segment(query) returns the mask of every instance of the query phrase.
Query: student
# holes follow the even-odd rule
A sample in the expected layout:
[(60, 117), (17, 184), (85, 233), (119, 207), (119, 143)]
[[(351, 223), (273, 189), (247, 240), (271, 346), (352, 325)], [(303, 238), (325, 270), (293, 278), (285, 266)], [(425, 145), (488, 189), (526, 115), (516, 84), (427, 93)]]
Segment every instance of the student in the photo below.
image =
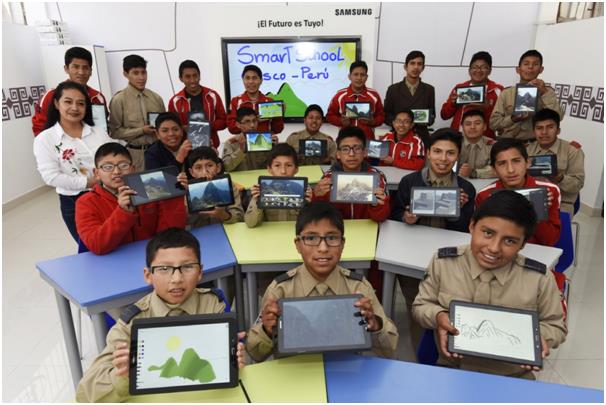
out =
[(496, 176), (490, 164), (490, 150), (495, 141), (485, 136), (487, 128), (484, 113), (480, 110), (467, 110), (463, 115), (461, 122), (464, 137), (459, 162), (458, 174), (463, 177), (472, 178), (491, 178)]
[[(78, 83), (85, 87), (88, 95), (93, 105), (103, 105), (106, 112), (106, 118), (109, 115), (104, 95), (100, 92), (92, 88), (87, 85), (92, 73), (92, 54), (86, 49), (79, 47), (71, 47), (65, 52), (64, 59), (65, 63), (64, 70), (68, 76), (68, 80), (74, 82)], [(32, 129), (35, 137), (44, 129), (47, 120), (48, 110), (53, 101), (55, 89), (51, 89), (42, 96), (35, 106), (35, 113), (32, 117)]]
[(538, 222), (533, 235), (528, 238), (528, 242), (549, 246), (554, 246), (559, 239), (561, 226), (559, 214), (560, 204), (560, 193), (558, 187), (552, 183), (538, 180), (526, 173), (530, 163), (526, 149), (521, 141), (510, 138), (502, 138), (494, 144), (490, 153), (491, 165), (497, 174), (498, 180), (481, 190), (476, 196), (476, 206), (478, 206), (496, 190), (503, 189), (515, 189), (545, 187), (548, 191), (548, 219)]
[(345, 127), (340, 130), (336, 141), (338, 149), (336, 155), (338, 162), (329, 169), (318, 183), (313, 192), (313, 201), (329, 201), (332, 184), (332, 176), (333, 172), (353, 172), (376, 173), (379, 175), (379, 183), (377, 187), (373, 192), (377, 200), (377, 204), (334, 203), (345, 219), (371, 219), (377, 222), (382, 222), (388, 218), (390, 210), (390, 196), (385, 192), (386, 182), (384, 174), (380, 171), (366, 163), (365, 159), (367, 155), (366, 142), (366, 138), (362, 129), (355, 127)]
[[(516, 92), (516, 86), (510, 86), (502, 91), (498, 98), (494, 109), (490, 117), (490, 128), (497, 132), (500, 137), (519, 139), (525, 141), (534, 141), (535, 136), (533, 129), (531, 117), (529, 113), (513, 114)], [(557, 112), (561, 119), (563, 119), (563, 113), (555, 92), (552, 88), (547, 86), (544, 81), (537, 77), (544, 71), (542, 54), (535, 50), (527, 50), (520, 58), (518, 67), (516, 67), (516, 72), (520, 77), (520, 84), (526, 84), (538, 87), (539, 96), (538, 99), (538, 110), (545, 108), (549, 108)]]
[(149, 170), (169, 166), (175, 166), (181, 171), (189, 153), (192, 149), (192, 144), (186, 137), (184, 140), (184, 135), (180, 119), (176, 113), (169, 112), (159, 114), (155, 121), (155, 126), (158, 140), (146, 149), (144, 153), (145, 165), (145, 170)]
[(470, 224), (471, 241), (469, 245), (439, 249), (432, 259), (413, 305), (413, 318), (424, 327), (435, 330), (440, 354), (438, 364), (455, 368), (530, 379), (536, 379), (532, 371), (539, 371), (536, 367), (514, 364), (493, 360), (463, 356), (448, 351), (447, 337), (450, 333), (456, 336), (459, 332), (452, 324), (448, 314), (450, 301), (456, 300), (538, 311), (542, 351), (542, 358), (548, 357), (550, 349), (555, 348), (564, 341), (567, 333), (561, 302), (560, 292), (551, 273), (544, 264), (524, 257), (519, 253), (533, 232), (537, 219), (532, 205), (522, 196), (509, 190), (486, 199), (477, 209)]
[[(291, 134), (286, 141), (299, 155), (299, 163), (302, 165), (311, 165), (334, 164), (336, 161), (336, 143), (330, 135), (320, 132), (320, 130), (324, 117), (323, 109), (318, 104), (311, 104), (305, 109), (304, 119), (305, 129)], [(299, 150), (299, 140), (325, 140), (327, 144), (326, 157), (316, 157), (304, 156), (303, 152)]]
[[(469, 67), (469, 72), (470, 80), (457, 84), (451, 92), (449, 97), (442, 106), (441, 111), (441, 119), (446, 120), (452, 118), (451, 127), (453, 129), (459, 131), (461, 127), (463, 114), (467, 111), (472, 110), (481, 110), (485, 122), (489, 121), (492, 112), (499, 95), (504, 88), (503, 86), (489, 79), (492, 67), (492, 56), (487, 52), (481, 51), (473, 54)], [(456, 105), (457, 96), (456, 89), (460, 87), (476, 86), (479, 85), (484, 86), (484, 102), (461, 105)], [(494, 140), (496, 134), (488, 127), (484, 135)]]
[(435, 91), (433, 86), (422, 81), (420, 76), (424, 69), (425, 65), (425, 56), (421, 51), (416, 50), (409, 52), (406, 57), (404, 66), (405, 76), (401, 82), (395, 83), (389, 86), (387, 90), (384, 103), (386, 118), (386, 122), (393, 122), (396, 113), (404, 110), (419, 109), (429, 109), (429, 120), (428, 124), (417, 124), (416, 130), (426, 146), (429, 144), (429, 132), (428, 127), (434, 124), (435, 116)]
[(227, 119), (225, 110), (222, 99), (218, 93), (211, 89), (200, 85), (200, 70), (196, 62), (189, 60), (185, 60), (179, 66), (179, 79), (185, 86), (181, 91), (177, 93), (169, 100), (168, 107), (168, 111), (178, 113), (181, 122), (185, 128), (188, 124), (188, 112), (202, 112), (207, 120), (210, 124), (210, 134), (213, 147), (218, 148), (220, 143), (218, 135), (218, 131), (225, 129), (227, 126)]
[(91, 102), (85, 87), (74, 81), (65, 81), (57, 86), (52, 95), (52, 101), (48, 108), (48, 119), (45, 125), (45, 130), (34, 139), (33, 148), (38, 170), (45, 184), (54, 187), (59, 196), (61, 213), (65, 224), (74, 240), (78, 242), (75, 219), (75, 207), (77, 199), (95, 184), (95, 179), (93, 175), (94, 162), (93, 158), (96, 151), (102, 144), (113, 141), (107, 134), (100, 129), (95, 127), (92, 118)]
[[(203, 276), (199, 242), (191, 233), (181, 229), (170, 228), (158, 234), (146, 245), (146, 266), (143, 270), (144, 280), (154, 288), (152, 292), (124, 310), (120, 318), (107, 335), (105, 349), (96, 358), (79, 383), (76, 394), (76, 400), (80, 402), (122, 402), (129, 397), (129, 357), (132, 321), (138, 319), (185, 315), (216, 314), (225, 312), (225, 305), (221, 292), (213, 289), (196, 288)], [(244, 345), (239, 342), (237, 352), (238, 364), (239, 368), (244, 367)], [(238, 338), (244, 338), (244, 333), (240, 333)]]
[[(257, 112), (253, 109), (248, 107), (240, 107), (237, 112), (236, 121), (236, 126), (239, 132), (238, 134), (227, 139), (224, 144), (223, 155), (223, 161), (224, 167), (227, 172), (262, 169), (265, 165), (266, 160), (269, 155), (270, 151), (258, 151), (248, 152), (246, 145), (246, 133), (251, 132), (260, 132)], [(272, 133), (272, 141), (274, 144), (278, 142), (278, 136)]]
[(412, 170), (420, 170), (425, 165), (425, 146), (420, 137), (414, 133), (414, 114), (409, 110), (404, 110), (396, 114), (392, 122), (392, 132), (385, 134), (380, 140), (389, 142), (389, 155), (380, 160), (381, 165), (399, 167), (397, 168)]
[[(251, 186), (251, 199), (246, 212), (244, 216), (244, 220), (249, 228), (253, 228), (261, 224), (265, 221), (292, 221), (296, 220), (299, 213), (299, 209), (263, 209), (258, 207), (258, 199), (260, 195), (260, 189), (258, 184)], [(293, 147), (285, 143), (279, 143), (272, 150), (267, 161), (267, 170), (270, 176), (281, 177), (294, 177), (298, 171), (298, 167), (297, 154)], [(308, 185), (306, 192), (306, 202), (311, 201), (312, 195), (311, 187)]]
[[(263, 75), (261, 69), (255, 65), (248, 65), (243, 68), (242, 78), (245, 89), (244, 93), (231, 99), (230, 104), (230, 110), (227, 119), (227, 126), (230, 133), (238, 135), (241, 131), (237, 124), (237, 112), (240, 108), (247, 107), (252, 109), (258, 113), (258, 109), (257, 104), (263, 102), (275, 101), (272, 98), (268, 97), (259, 90), (263, 80)], [(284, 122), (283, 118), (266, 119), (259, 120), (258, 125), (258, 131), (263, 132), (270, 132), (275, 135), (281, 133), (284, 128)]]
[[(326, 117), (328, 122), (340, 128), (352, 126), (361, 128), (367, 139), (375, 139), (374, 128), (382, 125), (385, 119), (385, 114), (379, 93), (375, 90), (365, 86), (368, 76), (368, 65), (363, 61), (358, 60), (353, 62), (350, 66), (348, 77), (350, 81), (350, 85), (346, 88), (339, 90), (330, 101)], [(357, 118), (351, 119), (346, 116), (345, 102), (364, 102), (370, 104), (370, 116), (367, 118)]]
[(560, 209), (574, 215), (574, 204), (579, 195), (579, 191), (583, 188), (585, 176), (584, 165), (584, 153), (577, 141), (569, 142), (558, 137), (560, 133), (560, 116), (556, 111), (549, 109), (544, 109), (537, 112), (533, 117), (534, 133), (536, 137), (536, 141), (527, 146), (527, 151), (530, 156), (539, 155), (557, 155), (557, 175), (548, 179), (558, 186), (561, 192), (561, 204)]
[(138, 55), (128, 55), (123, 60), (123, 75), (128, 81), (127, 87), (115, 94), (110, 103), (110, 126), (112, 138), (124, 140), (133, 160), (133, 164), (138, 172), (144, 169), (144, 152), (156, 139), (156, 132), (152, 123), (148, 122), (147, 112), (166, 112), (162, 98), (156, 93), (146, 88), (147, 76), (147, 61)]
[(385, 314), (369, 282), (361, 275), (338, 266), (345, 243), (343, 218), (338, 210), (328, 203), (314, 202), (302, 208), (297, 219), (295, 245), (303, 260), (303, 264), (277, 277), (266, 290), (262, 300), (262, 310), (256, 324), (250, 329), (246, 347), (249, 354), (257, 361), (263, 361), (273, 352), (279, 308), (276, 300), (283, 298), (290, 298), (353, 294), (358, 293), (365, 296), (354, 304), (366, 320), (368, 328), (372, 335), (372, 349), (375, 354), (385, 357), (393, 357), (398, 341), (398, 333), (395, 325)]
[(136, 193), (124, 183), (123, 176), (135, 171), (128, 149), (114, 141), (103, 145), (96, 151), (94, 175), (99, 184), (95, 184), (92, 190), (81, 197), (76, 204), (76, 222), (78, 234), (87, 248), (95, 254), (105, 254), (111, 252), (119, 246), (132, 242), (149, 238), (161, 231), (171, 227), (185, 228), (187, 217), (183, 198), (176, 198), (153, 202), (136, 207), (132, 206), (130, 196)]

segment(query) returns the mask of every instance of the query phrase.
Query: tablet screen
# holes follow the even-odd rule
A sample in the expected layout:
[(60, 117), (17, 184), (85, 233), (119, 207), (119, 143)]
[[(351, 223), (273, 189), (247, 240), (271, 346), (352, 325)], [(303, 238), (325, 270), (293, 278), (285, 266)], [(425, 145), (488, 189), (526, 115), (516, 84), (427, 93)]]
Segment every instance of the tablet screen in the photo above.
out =
[(264, 133), (246, 133), (247, 152), (265, 151), (269, 151), (273, 148), (272, 140), (272, 136), (270, 132)]
[(227, 206), (234, 203), (234, 198), (230, 175), (219, 176), (209, 181), (206, 180), (194, 181), (189, 184), (187, 196), (188, 208), (190, 213), (206, 210), (211, 210), (218, 206)]
[(258, 203), (259, 208), (284, 209), (298, 209), (302, 208), (305, 202), (305, 194), (307, 186), (307, 178), (301, 177), (281, 177), (261, 176), (258, 183), (260, 188), (260, 193)]
[(358, 204), (376, 204), (376, 196), (373, 191), (378, 185), (379, 180), (378, 173), (359, 172), (333, 172), (332, 177), (332, 182), (330, 202), (340, 202)]

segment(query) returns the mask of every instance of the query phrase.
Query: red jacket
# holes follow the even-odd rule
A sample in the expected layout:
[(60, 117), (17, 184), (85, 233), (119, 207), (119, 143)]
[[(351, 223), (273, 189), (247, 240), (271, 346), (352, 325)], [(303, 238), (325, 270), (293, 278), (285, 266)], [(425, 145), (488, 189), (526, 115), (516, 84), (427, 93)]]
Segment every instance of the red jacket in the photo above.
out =
[[(53, 99), (55, 90), (50, 88), (35, 105), (35, 113), (32, 118), (32, 129), (35, 137), (42, 131), (43, 131), (47, 120), (48, 109)], [(92, 104), (105, 106), (106, 116), (109, 119), (107, 106), (104, 95), (96, 90), (88, 86), (86, 86)]]
[[(361, 172), (380, 173), (379, 180), (379, 187), (383, 188), (386, 196), (384, 204), (373, 206), (369, 204), (332, 203), (342, 214), (344, 219), (371, 219), (376, 222), (383, 222), (390, 216), (390, 199), (389, 194), (386, 189), (386, 179), (384, 174), (379, 170), (363, 162)], [(336, 163), (324, 174), (323, 178), (331, 177), (334, 171), (343, 171), (342, 167), (340, 163)], [(312, 201), (330, 201), (330, 192), (323, 196), (316, 196), (314, 193)]]
[(357, 126), (363, 130), (367, 139), (375, 139), (374, 132), (374, 128), (382, 125), (385, 119), (385, 114), (381, 97), (377, 91), (371, 88), (365, 86), (361, 93), (354, 93), (351, 84), (349, 87), (339, 90), (333, 97), (330, 102), (326, 116), (326, 121), (338, 127), (342, 127), (342, 118), (345, 114), (345, 102), (366, 102), (370, 103), (371, 112), (374, 119), (374, 124), (370, 126), (356, 119), (351, 120), (353, 126)]
[[(559, 213), (560, 209), (560, 192), (558, 187), (552, 183), (538, 180), (528, 174), (523, 188), (527, 188), (546, 187), (551, 192), (553, 199), (550, 207), (548, 211), (548, 219), (537, 223), (534, 234), (529, 238), (528, 242), (548, 246), (554, 246), (559, 239), (561, 225)], [(484, 188), (477, 194), (475, 202), (477, 207), (496, 190), (504, 188), (503, 183), (499, 180)]]
[[(214, 147), (217, 148), (220, 143), (218, 135), (218, 131), (225, 129), (227, 125), (227, 118), (222, 99), (218, 93), (212, 89), (202, 86), (202, 97), (203, 109), (211, 128), (211, 139)], [(170, 99), (168, 105), (168, 111), (178, 113), (182, 124), (187, 126), (188, 122), (188, 114), (190, 111), (190, 101), (186, 96), (184, 88)]]
[[(237, 110), (242, 107), (248, 107), (253, 109), (258, 112), (257, 103), (262, 102), (274, 101), (273, 99), (264, 95), (263, 93), (259, 92), (259, 96), (256, 102), (251, 101), (247, 93), (245, 91), (244, 93), (231, 99), (230, 106), (230, 110), (227, 117), (227, 126), (230, 133), (234, 134), (238, 134), (241, 132), (236, 125)], [(258, 122), (257, 132), (270, 132), (274, 134), (280, 133), (284, 128), (284, 123), (283, 118), (272, 118), (272, 119)]]
[[(389, 155), (394, 159), (391, 165), (395, 167), (417, 171), (423, 169), (425, 162), (425, 146), (420, 137), (411, 130), (402, 138), (396, 143), (396, 134), (390, 132), (384, 135), (381, 140), (389, 142)], [(380, 165), (386, 165), (382, 161)]]
[[(441, 118), (444, 120), (454, 117), (451, 123), (451, 128), (460, 131), (462, 117), (464, 112), (473, 109), (475, 108), (464, 105), (460, 106), (455, 105), (450, 99), (451, 96), (456, 93), (456, 88), (468, 86), (472, 85), (471, 79), (455, 86), (449, 95), (449, 97), (442, 106), (441, 111)], [(487, 107), (483, 109), (485, 122), (486, 122), (487, 128), (485, 135), (495, 140), (495, 133), (488, 125), (490, 117), (500, 93), (504, 88), (503, 86), (488, 79), (486, 89), (485, 100), (488, 105)]]
[(119, 246), (132, 242), (149, 238), (159, 232), (171, 227), (185, 228), (187, 220), (187, 215), (183, 198), (169, 199), (138, 206), (135, 212), (128, 212), (119, 207), (115, 196), (97, 183), (92, 190), (79, 198), (76, 205), (76, 225), (79, 236), (89, 250), (94, 253), (100, 255), (111, 252)]

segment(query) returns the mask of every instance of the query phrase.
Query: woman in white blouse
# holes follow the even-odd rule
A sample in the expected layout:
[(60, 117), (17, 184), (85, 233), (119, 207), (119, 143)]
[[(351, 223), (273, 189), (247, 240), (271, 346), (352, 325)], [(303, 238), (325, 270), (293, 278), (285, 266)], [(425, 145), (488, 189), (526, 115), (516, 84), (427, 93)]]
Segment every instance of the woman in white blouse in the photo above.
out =
[(94, 126), (90, 99), (85, 88), (78, 83), (66, 81), (58, 85), (54, 94), (53, 101), (49, 107), (45, 130), (34, 139), (34, 153), (37, 163), (37, 168), (45, 183), (55, 188), (59, 196), (62, 217), (71, 235), (77, 242), (79, 238), (76, 230), (75, 219), (75, 203), (77, 198), (93, 186), (95, 182), (93, 174), (95, 152), (102, 144), (113, 141), (104, 131)]

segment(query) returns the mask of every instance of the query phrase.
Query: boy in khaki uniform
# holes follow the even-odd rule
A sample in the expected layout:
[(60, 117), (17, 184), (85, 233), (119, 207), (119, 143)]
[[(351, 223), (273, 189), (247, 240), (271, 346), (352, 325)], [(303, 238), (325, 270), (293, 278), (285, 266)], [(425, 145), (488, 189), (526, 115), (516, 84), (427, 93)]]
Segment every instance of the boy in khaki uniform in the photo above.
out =
[(557, 112), (550, 109), (542, 109), (533, 118), (534, 132), (537, 140), (528, 145), (527, 149), (529, 156), (542, 155), (548, 155), (552, 154), (557, 155), (557, 175), (550, 177), (549, 180), (560, 187), (561, 197), (560, 210), (570, 213), (571, 217), (574, 215), (574, 204), (584, 184), (585, 175), (584, 166), (584, 153), (581, 148), (581, 145), (574, 141), (570, 142), (558, 138), (560, 131), (560, 118)]
[(492, 178), (497, 176), (490, 165), (490, 153), (494, 140), (484, 136), (487, 128), (483, 112), (479, 110), (469, 110), (463, 114), (461, 122), (464, 137), (459, 160), (459, 167), (458, 174), (463, 177), (474, 178)]
[[(336, 163), (336, 153), (337, 147), (334, 139), (330, 136), (319, 131), (320, 130), (324, 117), (323, 109), (317, 104), (312, 104), (307, 107), (304, 116), (305, 129), (301, 131), (295, 132), (288, 136), (286, 143), (293, 147), (296, 153), (300, 155), (299, 159), (300, 165), (318, 165), (329, 164), (331, 165)], [(325, 140), (327, 143), (327, 154), (324, 158), (320, 157), (305, 156), (299, 149), (299, 140)]]
[[(202, 266), (200, 260), (200, 248), (198, 240), (187, 231), (175, 228), (171, 228), (156, 235), (148, 244), (146, 250), (146, 258), (147, 266), (144, 270), (144, 277), (147, 283), (153, 285), (154, 291), (127, 308), (122, 314), (117, 322), (108, 333), (106, 347), (85, 373), (77, 388), (76, 399), (80, 402), (122, 402), (128, 398), (129, 374), (129, 353), (132, 319), (186, 315), (223, 313), (226, 308), (220, 291), (195, 287), (202, 279)], [(238, 363), (240, 368), (244, 366), (244, 344), (238, 343)], [(241, 332), (238, 338), (243, 338), (245, 333)]]
[(423, 327), (436, 330), (436, 338), (440, 354), (438, 364), (462, 369), (531, 379), (535, 378), (532, 371), (539, 371), (536, 367), (516, 365), (495, 360), (467, 357), (448, 352), (447, 338), (448, 334), (458, 335), (458, 330), (452, 326), (448, 313), (450, 301), (457, 300), (537, 311), (539, 318), (543, 358), (549, 355), (549, 348), (555, 348), (564, 341), (567, 333), (560, 294), (553, 276), (544, 264), (524, 257), (518, 253), (533, 233), (536, 222), (536, 215), (531, 204), (525, 197), (511, 190), (503, 190), (486, 199), (477, 209), (470, 225), (471, 241), (469, 245), (439, 249), (430, 264), (425, 278), (419, 286), (419, 292), (413, 304), (413, 317)]
[(383, 357), (392, 357), (395, 351), (399, 336), (395, 325), (385, 314), (370, 284), (363, 276), (338, 266), (345, 243), (343, 218), (340, 211), (327, 202), (313, 202), (301, 209), (296, 225), (295, 245), (303, 260), (303, 264), (276, 278), (269, 286), (263, 297), (261, 313), (255, 325), (250, 329), (246, 347), (249, 354), (257, 361), (262, 361), (272, 354), (274, 346), (274, 337), (279, 311), (277, 300), (284, 298), (308, 297), (359, 293), (365, 296), (354, 304), (367, 322), (367, 328), (372, 334), (372, 351)]

